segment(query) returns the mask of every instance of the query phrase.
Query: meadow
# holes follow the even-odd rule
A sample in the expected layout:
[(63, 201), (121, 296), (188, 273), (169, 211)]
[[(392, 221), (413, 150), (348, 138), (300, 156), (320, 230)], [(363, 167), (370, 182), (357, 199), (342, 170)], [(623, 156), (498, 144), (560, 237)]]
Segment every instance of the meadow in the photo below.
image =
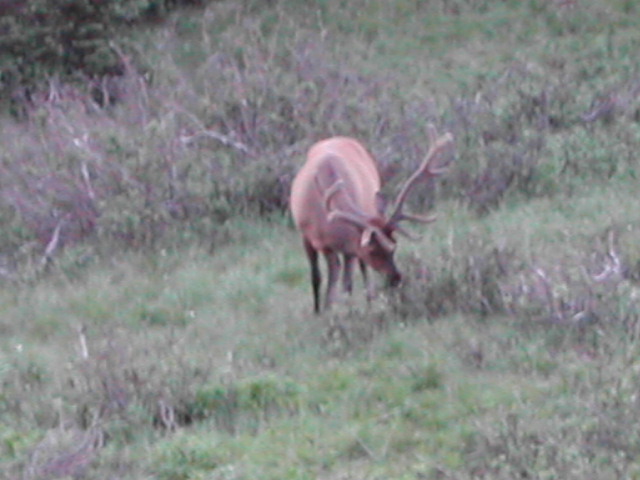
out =
[[(640, 401), (640, 211), (636, 206), (640, 133), (639, 8), (634, 1), (314, 0), (218, 1), (174, 12), (167, 21), (139, 29), (113, 46), (123, 66), (121, 75), (72, 84), (53, 77), (17, 114), (1, 116), (0, 182), (0, 470), (7, 479), (341, 479), (640, 479), (640, 432), (636, 411)], [(390, 197), (426, 153), (429, 122), (455, 135), (455, 156), (446, 177), (416, 189), (409, 203), (413, 212), (437, 212), (438, 221), (414, 230), (422, 236), (417, 242), (400, 240), (396, 259), (406, 279), (397, 290), (383, 290), (367, 305), (359, 276), (353, 294), (322, 315), (313, 315), (307, 262), (287, 209), (288, 188), (307, 148), (316, 140), (338, 134), (359, 137), (378, 159)]]

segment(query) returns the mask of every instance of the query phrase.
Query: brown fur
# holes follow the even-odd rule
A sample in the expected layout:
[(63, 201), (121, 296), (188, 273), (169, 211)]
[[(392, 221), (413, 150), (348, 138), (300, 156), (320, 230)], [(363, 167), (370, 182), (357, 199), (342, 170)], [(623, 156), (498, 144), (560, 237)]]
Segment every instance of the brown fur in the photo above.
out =
[(367, 266), (386, 275), (391, 286), (397, 285), (402, 279), (393, 259), (396, 243), (394, 232), (410, 236), (399, 224), (403, 219), (427, 223), (435, 218), (403, 213), (402, 208), (408, 194), (415, 185), (427, 178), (441, 175), (447, 168), (433, 165), (439, 154), (452, 144), (453, 138), (449, 133), (437, 138), (435, 127), (429, 126), (429, 134), (431, 145), (423, 162), (404, 184), (394, 204), (391, 215), (387, 218), (380, 197), (381, 180), (377, 164), (369, 153), (357, 140), (346, 137), (334, 137), (318, 142), (310, 148), (306, 161), (293, 181), (290, 200), (290, 206), (294, 221), (303, 238), (304, 247), (310, 263), (315, 313), (320, 312), (320, 293), (321, 275), (318, 263), (319, 252), (324, 255), (328, 266), (327, 292), (324, 305), (327, 309), (335, 298), (342, 257), (343, 285), (347, 292), (351, 291), (353, 265), (357, 258), (364, 278), (368, 299), (373, 295), (368, 281)]
[[(329, 274), (325, 307), (329, 307), (334, 299), (340, 265), (339, 254), (344, 265), (343, 278), (345, 289), (351, 290), (351, 274), (353, 262), (357, 257), (367, 284), (366, 271), (367, 265), (390, 276), (392, 283), (398, 283), (400, 275), (393, 261), (393, 252), (385, 251), (374, 238), (369, 245), (362, 245), (363, 228), (341, 219), (329, 220), (329, 212), (326, 208), (324, 198), (325, 191), (338, 180), (342, 181), (344, 186), (330, 201), (330, 209), (349, 210), (351, 205), (356, 205), (374, 226), (384, 226), (386, 221), (378, 210), (377, 197), (381, 184), (377, 166), (372, 157), (360, 143), (352, 138), (334, 137), (317, 143), (309, 150), (306, 162), (295, 178), (292, 186), (290, 205), (294, 220), (303, 237), (303, 241), (311, 264), (315, 311), (319, 313), (319, 270), (317, 264), (317, 253), (322, 253), (327, 259)], [(366, 285), (370, 297), (372, 293)]]

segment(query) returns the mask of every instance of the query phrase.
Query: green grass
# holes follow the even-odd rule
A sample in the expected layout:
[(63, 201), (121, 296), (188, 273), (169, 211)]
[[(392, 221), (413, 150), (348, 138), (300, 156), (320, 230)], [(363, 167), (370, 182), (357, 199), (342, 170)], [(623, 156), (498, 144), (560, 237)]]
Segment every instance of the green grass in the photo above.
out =
[[(437, 473), (470, 479), (480, 471), (491, 472), (492, 478), (512, 478), (519, 470), (539, 475), (549, 471), (552, 478), (613, 478), (614, 472), (633, 472), (637, 438), (623, 433), (633, 414), (636, 341), (610, 318), (580, 331), (564, 325), (549, 325), (532, 317), (456, 315), (433, 319), (415, 312), (399, 322), (388, 309), (394, 298), (382, 296), (367, 309), (361, 290), (329, 316), (313, 317), (306, 265), (296, 234), (286, 225), (259, 223), (245, 226), (241, 242), (210, 256), (196, 248), (164, 254), (150, 265), (144, 257), (127, 256), (84, 274), (81, 280), (43, 282), (29, 289), (6, 290), (2, 295), (2, 360), (3, 458), (12, 472), (20, 465), (39, 466), (72, 450), (78, 441), (65, 429), (92, 420), (104, 408), (99, 425), (109, 440), (89, 469), (97, 476), (116, 471), (124, 478), (194, 479), (199, 478), (419, 478)], [(438, 207), (442, 217), (417, 244), (402, 243), (398, 261), (405, 271), (416, 254), (433, 270), (456, 269), (455, 258), (464, 258), (470, 236), (495, 247), (508, 240), (520, 261), (561, 262), (568, 270), (595, 233), (622, 219), (632, 222), (634, 210), (610, 212), (629, 192), (604, 188), (558, 209), (550, 200), (509, 206), (480, 221), (454, 203)], [(84, 326), (89, 358), (82, 359), (78, 327)], [(572, 286), (562, 274), (557, 283), (558, 295)], [(172, 415), (163, 418), (157, 408), (164, 401)], [(36, 446), (47, 454), (33, 457)], [(330, 325), (342, 325), (339, 335)], [(581, 458), (590, 449), (590, 461)], [(620, 457), (610, 457), (622, 447)]]
[[(203, 12), (141, 34), (136, 45), (153, 72), (146, 124), (128, 123), (130, 103), (112, 108), (109, 128), (92, 131), (96, 151), (107, 136), (112, 148), (95, 162), (119, 159), (137, 187), (147, 179), (157, 197), (119, 191), (122, 198), (97, 216), (96, 238), (58, 250), (48, 270), (37, 268), (39, 243), (25, 243), (16, 258), (31, 259), (0, 291), (0, 467), (10, 478), (237, 479), (585, 479), (639, 478), (640, 439), (637, 428), (640, 249), (637, 245), (640, 217), (636, 205), (638, 110), (634, 91), (637, 6), (630, 2), (579, 1), (573, 10), (551, 1), (507, 2), (358, 0), (356, 9), (339, 0), (316, 1), (312, 10), (291, 0), (276, 2), (214, 2)], [(401, 240), (397, 261), (406, 279), (399, 291), (384, 291), (368, 306), (358, 279), (352, 298), (343, 298), (330, 313), (313, 316), (308, 267), (298, 237), (282, 207), (290, 177), (311, 140), (334, 132), (362, 136), (386, 167), (400, 167), (400, 178), (420, 154), (427, 119), (455, 131), (456, 162), (436, 191), (411, 199), (416, 213), (433, 199), (439, 221), (414, 231), (423, 235), (417, 243)], [(265, 156), (252, 156), (205, 143), (184, 147), (183, 136), (197, 127), (180, 121), (186, 110), (206, 126), (237, 137)], [(171, 223), (167, 237), (154, 238), (164, 219), (163, 189), (179, 204), (175, 191), (185, 193), (185, 222)], [(613, 114), (585, 123), (580, 117), (610, 92), (626, 99)], [(49, 154), (74, 175), (79, 153)], [(15, 158), (22, 160), (31, 137), (15, 135)], [(140, 223), (131, 236), (119, 241), (126, 219)], [(174, 177), (157, 168), (159, 158), (177, 167)]]

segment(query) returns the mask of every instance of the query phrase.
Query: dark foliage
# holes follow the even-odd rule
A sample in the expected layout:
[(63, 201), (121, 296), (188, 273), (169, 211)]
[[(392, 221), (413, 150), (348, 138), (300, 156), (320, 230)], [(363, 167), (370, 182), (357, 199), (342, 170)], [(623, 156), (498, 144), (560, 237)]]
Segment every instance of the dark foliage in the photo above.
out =
[(28, 89), (46, 77), (56, 75), (63, 78), (71, 76), (83, 75), (91, 77), (120, 73), (120, 65), (116, 53), (110, 45), (122, 27), (142, 22), (157, 21), (167, 15), (169, 11), (180, 5), (200, 5), (204, 0), (115, 0), (106, 2), (94, 0), (32, 0), (25, 2), (10, 0), (0, 3), (0, 49), (1, 54), (0, 73), (0, 94), (4, 96), (8, 94), (28, 96)]

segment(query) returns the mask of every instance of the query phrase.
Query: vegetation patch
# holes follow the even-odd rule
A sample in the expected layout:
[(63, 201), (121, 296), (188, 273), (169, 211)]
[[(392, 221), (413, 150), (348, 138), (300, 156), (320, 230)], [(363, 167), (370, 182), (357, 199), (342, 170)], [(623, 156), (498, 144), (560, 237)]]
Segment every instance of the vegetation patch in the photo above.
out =
[[(15, 92), (0, 119), (0, 401), (0, 467), (9, 478), (314, 479), (636, 478), (640, 444), (636, 431), (640, 261), (637, 193), (639, 124), (636, 1), (379, 1), (319, 1), (111, 2), (106, 7), (73, 0), (53, 12), (49, 0), (0, 7), (7, 59), (0, 69), (0, 88)], [(428, 123), (455, 136), (451, 167), (441, 183), (421, 185), (407, 203), (417, 213), (433, 209), (439, 214), (415, 242), (400, 240), (396, 259), (405, 280), (395, 291), (379, 288), (376, 298), (367, 303), (360, 280), (328, 313), (313, 316), (308, 264), (287, 212), (290, 182), (311, 143), (333, 134), (361, 138), (378, 160), (389, 198), (426, 153)]]

